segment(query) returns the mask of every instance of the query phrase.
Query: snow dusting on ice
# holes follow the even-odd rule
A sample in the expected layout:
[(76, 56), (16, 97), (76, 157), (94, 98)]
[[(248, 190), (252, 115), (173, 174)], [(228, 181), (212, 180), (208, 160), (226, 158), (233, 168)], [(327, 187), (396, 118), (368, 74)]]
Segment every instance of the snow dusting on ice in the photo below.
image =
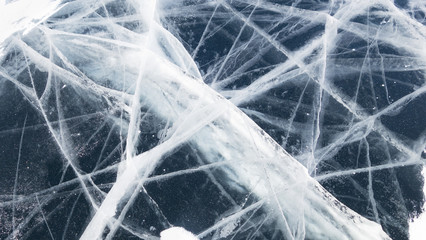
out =
[(160, 232), (161, 240), (198, 240), (198, 238), (192, 234), (193, 233), (187, 231), (183, 228), (179, 227), (173, 227)]

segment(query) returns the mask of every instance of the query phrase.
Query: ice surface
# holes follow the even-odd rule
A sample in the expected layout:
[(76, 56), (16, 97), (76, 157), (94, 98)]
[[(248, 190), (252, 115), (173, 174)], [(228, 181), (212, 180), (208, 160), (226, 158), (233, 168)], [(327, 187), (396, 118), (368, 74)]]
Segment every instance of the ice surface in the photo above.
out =
[(425, 4), (421, 1), (360, 0), (356, 1), (190, 0), (91, 0), (35, 1), (18, 0), (2, 2), (0, 8), (0, 164), (0, 239), (176, 239), (177, 234), (195, 233), (197, 239), (390, 239), (408, 239), (408, 221), (421, 213), (424, 200), (421, 170), (425, 162), (426, 128), (426, 97), (425, 70), (426, 49)]
[[(425, 230), (424, 226), (426, 225), (426, 214), (423, 212), (419, 217), (410, 222), (409, 231), (410, 239), (413, 240), (421, 240), (424, 238), (425, 234)], [(426, 167), (424, 167), (422, 171), (423, 176), (425, 177), (426, 175)], [(426, 194), (426, 185), (423, 186), (423, 190)], [(424, 205), (423, 207), (425, 208), (426, 206)]]

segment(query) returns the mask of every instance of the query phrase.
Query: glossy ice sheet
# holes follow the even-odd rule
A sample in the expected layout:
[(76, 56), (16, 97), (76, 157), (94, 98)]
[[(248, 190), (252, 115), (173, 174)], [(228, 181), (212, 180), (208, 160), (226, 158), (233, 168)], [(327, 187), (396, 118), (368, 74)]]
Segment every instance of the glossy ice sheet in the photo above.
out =
[(33, 1), (17, 0), (0, 4), (0, 64), (0, 239), (160, 239), (160, 232), (173, 226), (181, 226), (203, 239), (371, 239), (408, 239), (408, 220), (422, 212), (423, 201), (421, 169), (425, 161), (426, 96), (425, 73), (426, 50), (425, 5), (422, 1), (397, 2), (387, 1), (175, 1), (169, 0), (123, 1)]

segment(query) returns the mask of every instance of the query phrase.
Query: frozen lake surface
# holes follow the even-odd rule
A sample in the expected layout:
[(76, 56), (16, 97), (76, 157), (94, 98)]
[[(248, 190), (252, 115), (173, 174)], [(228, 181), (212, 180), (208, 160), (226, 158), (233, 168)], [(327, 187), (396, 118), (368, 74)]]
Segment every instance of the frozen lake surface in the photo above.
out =
[(16, 0), (0, 2), (0, 239), (173, 239), (179, 235), (186, 239), (409, 239), (409, 223), (424, 211), (423, 177), (421, 173), (426, 160), (426, 4), (423, 0), (403, 1), (377, 0), (334, 1), (238, 0)]

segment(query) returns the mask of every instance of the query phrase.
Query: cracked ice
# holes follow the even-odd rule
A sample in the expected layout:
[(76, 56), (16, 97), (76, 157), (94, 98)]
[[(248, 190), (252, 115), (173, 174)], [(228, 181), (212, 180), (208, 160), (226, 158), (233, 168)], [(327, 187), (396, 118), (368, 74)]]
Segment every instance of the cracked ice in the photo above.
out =
[(201, 239), (409, 239), (408, 222), (420, 214), (424, 202), (422, 169), (425, 163), (426, 127), (426, 86), (425, 82), (426, 54), (426, 4), (422, 1), (359, 0), (355, 1), (195, 0), (47, 0), (39, 1), (15, 0), (0, 3), (0, 215), (0, 239), (173, 239), (177, 237)]

